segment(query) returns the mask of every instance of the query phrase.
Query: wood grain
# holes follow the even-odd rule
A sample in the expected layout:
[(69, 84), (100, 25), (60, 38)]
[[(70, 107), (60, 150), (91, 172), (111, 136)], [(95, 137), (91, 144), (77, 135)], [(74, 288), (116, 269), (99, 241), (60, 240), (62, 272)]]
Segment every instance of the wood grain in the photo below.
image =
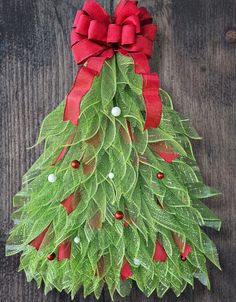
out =
[[(210, 276), (212, 281), (212, 291), (208, 292), (203, 286), (196, 282), (195, 292), (188, 288), (178, 301), (230, 302), (235, 300), (236, 292), (234, 282), (236, 278), (236, 238), (235, 234), (236, 224), (235, 198), (236, 194), (235, 172), (236, 152), (235, 134), (236, 58), (236, 43), (228, 38), (226, 32), (236, 30), (236, 0), (147, 0), (139, 2), (149, 8), (159, 25), (159, 30), (153, 58), (151, 62), (154, 71), (159, 71), (163, 88), (170, 92), (176, 109), (191, 119), (193, 124), (204, 139), (194, 144), (194, 150), (204, 177), (207, 183), (218, 188), (223, 194), (219, 197), (205, 201), (223, 220), (222, 232), (207, 231), (219, 249), (223, 273), (209, 265)], [(26, 147), (33, 145), (36, 139), (41, 121), (64, 97), (71, 85), (77, 68), (72, 58), (69, 43), (69, 32), (77, 8), (81, 7), (83, 1), (65, 0), (0, 0), (0, 99), (1, 103), (0, 120), (1, 133), (0, 140), (1, 173), (0, 180), (1, 205), (0, 220), (0, 301), (34, 302), (65, 302), (71, 300), (66, 294), (53, 291), (45, 297), (42, 289), (37, 289), (35, 283), (28, 284), (23, 273), (16, 273), (19, 261), (18, 257), (4, 258), (4, 243), (11, 226), (10, 214), (12, 210), (11, 199), (20, 188), (21, 177), (41, 153), (41, 147), (27, 151)], [(114, 301), (157, 301), (155, 294), (147, 300), (135, 286), (129, 298), (123, 299), (116, 297)], [(104, 1), (100, 1), (111, 13), (118, 1)], [(162, 301), (169, 302), (178, 300), (169, 292)], [(80, 291), (75, 301), (95, 301), (93, 296), (84, 300)], [(107, 289), (99, 301), (110, 301)]]

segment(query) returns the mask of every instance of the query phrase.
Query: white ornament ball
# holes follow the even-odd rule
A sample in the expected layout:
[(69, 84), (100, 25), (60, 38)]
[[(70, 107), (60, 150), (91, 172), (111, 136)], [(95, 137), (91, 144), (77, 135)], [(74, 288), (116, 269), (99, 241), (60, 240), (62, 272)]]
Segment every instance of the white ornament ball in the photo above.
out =
[(136, 266), (140, 266), (141, 264), (141, 260), (137, 258), (136, 259), (135, 257), (133, 261)]
[(74, 239), (74, 241), (77, 245), (80, 241), (80, 240), (79, 236), (76, 236)]
[(108, 175), (109, 180), (110, 179), (113, 179), (114, 177), (114, 173), (110, 172)]
[(50, 183), (54, 183), (57, 179), (56, 175), (55, 174), (52, 174), (48, 175), (48, 180)]
[(117, 117), (121, 115), (121, 109), (118, 107), (113, 107), (111, 111), (111, 114), (115, 117)]

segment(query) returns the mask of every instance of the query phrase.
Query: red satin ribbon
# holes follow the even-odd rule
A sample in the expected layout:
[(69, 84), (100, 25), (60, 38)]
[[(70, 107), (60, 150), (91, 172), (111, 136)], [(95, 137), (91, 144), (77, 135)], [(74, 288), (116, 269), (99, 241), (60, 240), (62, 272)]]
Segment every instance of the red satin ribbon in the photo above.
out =
[(162, 109), (161, 99), (159, 95), (159, 79), (157, 74), (150, 72), (148, 60), (152, 55), (152, 49), (157, 27), (156, 25), (152, 23), (152, 18), (146, 9), (137, 7), (137, 1), (131, 1), (121, 0), (116, 8), (114, 18), (114, 23), (107, 12), (94, 0), (84, 2), (83, 10), (79, 10), (76, 15), (71, 34), (71, 46), (74, 57), (77, 64), (82, 64), (86, 62), (86, 66), (82, 66), (79, 70), (73, 85), (67, 96), (64, 114), (64, 121), (70, 120), (73, 124), (78, 125), (78, 121), (80, 113), (80, 104), (84, 95), (90, 90), (95, 76), (99, 75), (100, 72), (106, 59), (111, 58), (116, 51), (133, 58), (135, 66), (135, 72), (143, 76), (143, 93), (146, 109), (146, 119), (144, 127), (145, 129), (158, 127), (161, 119)]
[(129, 278), (129, 277), (133, 275), (133, 273), (129, 264), (127, 260), (125, 260), (121, 269), (120, 274), (122, 281), (124, 281)]
[(156, 240), (156, 246), (154, 254), (153, 259), (157, 261), (164, 262), (167, 260), (167, 255), (164, 249), (164, 248), (161, 243), (160, 244), (158, 240)]

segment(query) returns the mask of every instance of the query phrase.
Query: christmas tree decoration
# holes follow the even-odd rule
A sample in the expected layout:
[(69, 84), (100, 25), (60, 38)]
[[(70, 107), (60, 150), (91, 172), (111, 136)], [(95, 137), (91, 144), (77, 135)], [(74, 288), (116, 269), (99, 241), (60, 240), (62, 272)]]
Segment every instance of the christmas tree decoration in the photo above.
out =
[(113, 107), (111, 111), (111, 114), (115, 117), (117, 117), (121, 115), (121, 109), (118, 107)]
[(114, 173), (110, 172), (108, 175), (109, 180), (110, 179), (113, 179), (114, 177)]
[(57, 178), (55, 174), (49, 174), (48, 176), (48, 180), (51, 184), (52, 183), (56, 182)]
[(122, 211), (117, 211), (114, 216), (116, 216), (114, 217), (118, 220), (122, 220), (124, 217), (124, 215)]
[(75, 244), (79, 244), (80, 243), (80, 239), (79, 236), (76, 236), (74, 239)]
[(65, 99), (43, 120), (37, 144), (44, 142), (44, 152), (24, 176), (22, 188), (14, 198), (13, 220), (18, 222), (11, 231), (6, 244), (6, 255), (21, 253), (20, 270), (25, 271), (28, 281), (35, 280), (38, 286), (44, 286), (45, 294), (54, 288), (70, 294), (73, 299), (81, 286), (85, 297), (93, 293), (98, 300), (106, 284), (112, 300), (116, 291), (123, 297), (130, 294), (133, 282), (148, 298), (154, 291), (161, 299), (170, 288), (178, 297), (188, 285), (193, 287), (195, 277), (210, 289), (206, 261), (207, 259), (220, 268), (216, 246), (202, 229), (208, 227), (220, 231), (221, 221), (201, 200), (220, 194), (205, 184), (194, 156), (190, 140), (199, 140), (199, 136), (188, 120), (174, 110), (170, 95), (160, 88), (158, 75), (151, 71), (149, 64), (156, 35), (157, 27), (147, 9), (138, 6), (138, 1), (121, 0), (115, 9), (114, 16), (110, 16), (95, 0), (85, 1), (83, 8), (77, 12), (71, 34), (71, 46), (75, 61), (79, 66), (75, 81)]
[(163, 179), (164, 178), (164, 174), (162, 172), (158, 172), (157, 175), (156, 175), (159, 180)]
[(139, 266), (141, 265), (141, 260), (137, 258), (133, 258), (135, 259), (133, 261), (134, 265)]
[(56, 258), (56, 254), (54, 253), (50, 254), (47, 256), (47, 258), (50, 262), (51, 261), (55, 259)]
[(80, 162), (77, 160), (73, 160), (71, 163), (71, 167), (75, 169), (78, 169), (80, 166)]

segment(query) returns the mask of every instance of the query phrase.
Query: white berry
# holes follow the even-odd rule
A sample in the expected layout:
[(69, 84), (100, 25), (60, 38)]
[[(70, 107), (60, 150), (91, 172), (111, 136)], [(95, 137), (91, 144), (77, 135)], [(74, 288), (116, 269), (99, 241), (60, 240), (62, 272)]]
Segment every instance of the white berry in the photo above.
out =
[(111, 111), (111, 114), (115, 117), (117, 117), (121, 115), (121, 109), (118, 107), (113, 107)]
[(76, 236), (74, 239), (74, 241), (77, 245), (80, 241), (80, 240), (79, 236)]
[(110, 172), (108, 175), (109, 180), (110, 179), (113, 179), (114, 177), (114, 173)]
[(133, 261), (136, 266), (140, 266), (141, 262), (141, 260), (137, 258), (133, 258), (135, 259)]
[(55, 174), (52, 174), (48, 175), (48, 180), (50, 183), (54, 183), (57, 179), (56, 175)]

